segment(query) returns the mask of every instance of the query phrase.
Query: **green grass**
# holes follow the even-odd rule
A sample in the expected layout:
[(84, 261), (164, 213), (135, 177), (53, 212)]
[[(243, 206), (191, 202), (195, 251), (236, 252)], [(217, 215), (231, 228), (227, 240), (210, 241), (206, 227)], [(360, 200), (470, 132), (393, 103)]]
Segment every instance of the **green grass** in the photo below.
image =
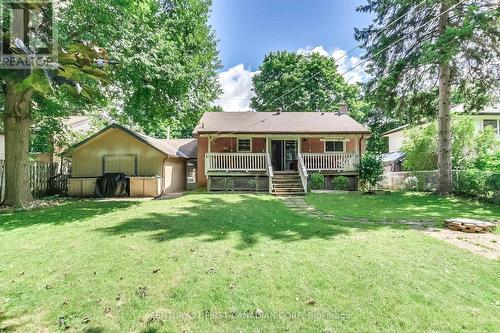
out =
[(306, 197), (306, 201), (310, 204), (323, 211), (334, 215), (340, 218), (350, 218), (365, 219), (373, 221), (388, 220), (416, 220), (437, 221), (441, 223), (446, 219), (456, 217), (479, 218), (490, 220), (496, 220), (500, 219), (500, 205), (491, 204), (469, 200), (457, 197), (451, 197), (439, 196), (431, 193), (411, 192), (395, 192), (385, 195), (377, 195), (355, 194), (342, 195), (320, 194), (311, 194)]
[[(79, 201), (41, 210), (0, 215), (0, 331), (64, 331), (101, 332), (144, 332), (185, 331), (189, 332), (282, 331), (426, 331), (460, 331), (493, 332), (499, 328), (499, 262), (485, 259), (399, 225), (333, 222), (295, 215), (277, 199), (268, 196), (191, 194), (174, 200), (142, 202), (107, 202)], [(491, 217), (495, 213), (490, 206), (473, 206)], [(263, 317), (257, 319), (252, 315), (257, 307), (263, 311)], [(351, 201), (376, 199), (352, 197)], [(308, 200), (327, 200), (312, 195)], [(440, 208), (432, 208), (439, 215)]]

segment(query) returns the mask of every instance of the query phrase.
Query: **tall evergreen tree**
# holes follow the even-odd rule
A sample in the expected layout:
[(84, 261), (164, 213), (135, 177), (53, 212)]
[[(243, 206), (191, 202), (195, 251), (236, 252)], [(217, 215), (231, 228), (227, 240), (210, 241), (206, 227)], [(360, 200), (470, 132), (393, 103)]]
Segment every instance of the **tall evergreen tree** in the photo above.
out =
[(376, 107), (385, 110), (388, 115), (410, 122), (427, 117), (437, 117), (439, 125), (438, 157), (439, 181), (438, 191), (443, 194), (450, 193), (452, 189), (451, 168), (451, 121), (450, 112), (452, 95), (464, 102), (468, 111), (479, 110), (498, 92), (500, 74), (498, 64), (500, 60), (500, 8), (496, 0), (427, 0), (419, 2), (406, 0), (368, 0), (367, 4), (358, 8), (359, 11), (373, 13), (375, 17), (372, 24), (365, 28), (356, 30), (355, 37), (367, 51), (366, 56), (370, 58), (368, 71), (372, 78), (366, 85), (367, 95), (371, 97)]

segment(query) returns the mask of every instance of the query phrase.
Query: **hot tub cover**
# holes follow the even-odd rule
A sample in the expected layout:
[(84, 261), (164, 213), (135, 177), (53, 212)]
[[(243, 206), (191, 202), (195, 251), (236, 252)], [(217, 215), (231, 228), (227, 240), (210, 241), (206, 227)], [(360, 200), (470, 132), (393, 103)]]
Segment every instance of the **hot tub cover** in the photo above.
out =
[(107, 173), (97, 179), (96, 186), (96, 196), (101, 198), (106, 197), (117, 197), (128, 196), (127, 187), (127, 178), (125, 174), (121, 173)]

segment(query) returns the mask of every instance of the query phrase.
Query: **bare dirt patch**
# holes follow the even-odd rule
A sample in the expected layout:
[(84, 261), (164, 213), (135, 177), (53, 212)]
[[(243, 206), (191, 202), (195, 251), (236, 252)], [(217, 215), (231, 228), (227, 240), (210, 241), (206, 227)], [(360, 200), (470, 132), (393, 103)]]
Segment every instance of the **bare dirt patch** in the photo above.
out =
[(490, 259), (494, 259), (496, 260), (500, 259), (500, 235), (492, 233), (466, 233), (444, 229), (428, 228), (423, 231), (433, 237), (444, 241), (457, 247), (468, 250), (474, 253)]

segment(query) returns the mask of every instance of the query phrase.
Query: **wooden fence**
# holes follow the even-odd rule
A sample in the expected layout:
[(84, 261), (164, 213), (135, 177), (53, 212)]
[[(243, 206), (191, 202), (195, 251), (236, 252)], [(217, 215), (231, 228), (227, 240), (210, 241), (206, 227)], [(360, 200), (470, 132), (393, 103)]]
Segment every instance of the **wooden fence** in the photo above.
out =
[[(40, 198), (51, 195), (59, 194), (67, 192), (68, 172), (68, 167), (65, 163), (62, 167), (59, 163), (53, 162), (51, 163), (35, 161), (31, 161), (29, 171), (29, 183), (31, 192), (34, 198)], [(0, 198), (3, 202), (5, 191), (5, 161), (0, 159)]]

